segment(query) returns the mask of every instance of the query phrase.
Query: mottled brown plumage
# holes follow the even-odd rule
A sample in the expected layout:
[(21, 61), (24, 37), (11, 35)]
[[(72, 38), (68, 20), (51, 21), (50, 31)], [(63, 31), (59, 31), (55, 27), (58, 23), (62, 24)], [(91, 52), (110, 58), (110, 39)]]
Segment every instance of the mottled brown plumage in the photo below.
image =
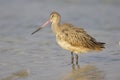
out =
[(74, 27), (73, 25), (69, 24), (64, 24), (60, 26), (60, 30), (61, 29), (57, 34), (56, 32), (56, 38), (59, 45), (63, 48), (70, 51), (78, 54), (79, 53), (84, 53), (90, 51), (95, 51), (93, 50), (97, 51), (102, 50), (102, 48), (104, 48), (104, 44), (103, 46), (104, 43), (98, 42), (92, 37), (89, 35), (81, 28)]
[[(55, 33), (57, 42), (62, 48), (67, 50), (71, 52), (72, 58), (71, 57), (72, 61), (71, 60), (72, 64), (74, 62), (74, 58), (73, 53), (76, 53), (76, 64), (78, 64), (78, 54), (81, 53), (85, 53), (91, 51), (100, 51), (104, 48), (104, 44), (106, 43), (98, 42), (92, 37), (88, 34), (86, 32), (83, 28), (76, 27), (71, 24), (68, 23), (60, 24), (61, 17), (59, 13), (55, 12), (52, 12), (50, 15), (50, 20), (47, 21), (47, 23), (51, 22), (52, 24), (51, 23), (52, 29), (52, 31)], [(41, 28), (41, 27), (39, 28), (40, 30)], [(45, 26), (41, 26), (43, 27)]]

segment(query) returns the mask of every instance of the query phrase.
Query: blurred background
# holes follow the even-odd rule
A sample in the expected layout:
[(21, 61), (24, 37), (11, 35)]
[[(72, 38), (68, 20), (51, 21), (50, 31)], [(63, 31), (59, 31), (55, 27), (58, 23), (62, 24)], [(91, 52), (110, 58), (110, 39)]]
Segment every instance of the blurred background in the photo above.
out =
[[(120, 0), (0, 0), (0, 80), (11, 80), (15, 79), (22, 80), (119, 80), (120, 78), (120, 68), (119, 70), (120, 64), (120, 48), (119, 44), (120, 38)], [(31, 35), (32, 32), (37, 29), (39, 25), (43, 24), (47, 19), (48, 21), (49, 16), (52, 11), (56, 11), (60, 13), (62, 17), (61, 22), (67, 22), (71, 23), (76, 26), (84, 28), (87, 32), (99, 41), (107, 43), (106, 44), (106, 49), (105, 49), (101, 52), (90, 52), (90, 54), (80, 54), (79, 57), (79, 64), (80, 68), (75, 69), (75, 66), (70, 64), (70, 56), (71, 58), (70, 52), (64, 50), (58, 46), (55, 39), (55, 35), (52, 33), (50, 25), (49, 25), (45, 28), (37, 33), (33, 35)], [(24, 74), (27, 69), (30, 73), (26, 72), (26, 77), (16, 75), (15, 72), (20, 71), (20, 73), (24, 75)], [(23, 72), (21, 72), (22, 69)]]

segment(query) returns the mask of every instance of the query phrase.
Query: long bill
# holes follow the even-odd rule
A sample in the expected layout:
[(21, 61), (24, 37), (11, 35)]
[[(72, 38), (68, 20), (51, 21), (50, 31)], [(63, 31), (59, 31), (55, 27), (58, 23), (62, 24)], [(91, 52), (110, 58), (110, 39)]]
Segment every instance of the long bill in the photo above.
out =
[(32, 35), (37, 32), (50, 23), (50, 20), (47, 21), (43, 24), (36, 30), (32, 33)]

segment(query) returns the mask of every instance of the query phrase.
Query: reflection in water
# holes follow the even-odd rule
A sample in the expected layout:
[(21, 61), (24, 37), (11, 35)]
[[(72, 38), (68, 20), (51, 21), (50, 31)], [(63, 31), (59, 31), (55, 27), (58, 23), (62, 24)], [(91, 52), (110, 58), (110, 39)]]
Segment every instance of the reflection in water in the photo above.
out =
[(104, 80), (104, 76), (103, 72), (97, 69), (96, 67), (89, 65), (86, 66), (81, 68), (79, 65), (74, 65), (73, 63), (72, 67), (72, 71), (65, 75), (66, 76), (62, 79), (65, 80)]
[(28, 69), (24, 69), (26, 70), (22, 70), (17, 72), (12, 73), (11, 75), (6, 77), (2, 79), (0, 79), (1, 80), (16, 80), (20, 78), (24, 78), (28, 76), (29, 74), (29, 70)]

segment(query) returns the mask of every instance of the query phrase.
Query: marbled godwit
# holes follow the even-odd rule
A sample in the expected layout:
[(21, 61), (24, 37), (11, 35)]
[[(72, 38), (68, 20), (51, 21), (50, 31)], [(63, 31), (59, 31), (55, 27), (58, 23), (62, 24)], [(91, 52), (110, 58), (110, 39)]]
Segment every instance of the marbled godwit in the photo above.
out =
[(51, 22), (52, 30), (54, 33), (56, 37), (57, 42), (62, 48), (71, 52), (71, 62), (73, 65), (74, 61), (74, 57), (73, 53), (77, 53), (75, 54), (76, 58), (76, 64), (78, 64), (78, 54), (80, 53), (84, 53), (92, 51), (100, 51), (104, 48), (104, 44), (106, 43), (101, 42), (97, 42), (94, 38), (87, 34), (85, 30), (84, 32), (84, 29), (76, 27), (75, 27), (71, 24), (66, 23), (62, 24), (60, 24), (61, 17), (59, 13), (55, 12), (52, 12), (50, 15), (50, 19), (41, 26), (35, 31), (31, 34), (33, 34), (38, 31), (44, 27), (49, 23)]

